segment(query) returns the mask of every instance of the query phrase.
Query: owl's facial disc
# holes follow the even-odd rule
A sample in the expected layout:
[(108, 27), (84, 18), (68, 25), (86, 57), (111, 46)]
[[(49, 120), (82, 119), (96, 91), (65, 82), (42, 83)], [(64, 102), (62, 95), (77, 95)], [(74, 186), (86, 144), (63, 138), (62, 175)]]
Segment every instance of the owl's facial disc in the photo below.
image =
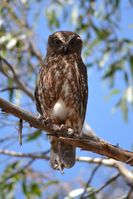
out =
[(61, 32), (56, 32), (51, 35), (50, 36), (48, 42), (48, 53), (63, 54), (70, 54), (75, 53), (80, 55), (81, 54), (82, 46), (82, 41), (79, 35), (75, 33), (67, 31), (59, 31)]

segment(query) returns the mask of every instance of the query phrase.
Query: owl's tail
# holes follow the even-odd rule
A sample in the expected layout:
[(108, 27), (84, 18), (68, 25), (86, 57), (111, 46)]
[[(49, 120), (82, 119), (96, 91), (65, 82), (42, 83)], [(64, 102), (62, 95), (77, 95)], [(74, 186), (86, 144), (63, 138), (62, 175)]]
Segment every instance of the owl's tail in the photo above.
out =
[(62, 141), (57, 140), (57, 138), (50, 138), (52, 139), (51, 142), (51, 146), (50, 159), (51, 165), (53, 169), (60, 170), (62, 172), (64, 168), (70, 168), (75, 164), (75, 160), (76, 148), (73, 146), (69, 144)]

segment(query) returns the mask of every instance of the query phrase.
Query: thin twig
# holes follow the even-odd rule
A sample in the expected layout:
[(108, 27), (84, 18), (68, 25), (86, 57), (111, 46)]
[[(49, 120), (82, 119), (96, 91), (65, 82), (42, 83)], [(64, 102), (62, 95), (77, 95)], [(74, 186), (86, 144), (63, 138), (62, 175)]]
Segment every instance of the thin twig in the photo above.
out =
[(88, 186), (89, 186), (96, 172), (99, 168), (101, 165), (101, 163), (99, 163), (99, 164), (95, 166), (95, 167), (91, 173), (91, 174), (86, 184), (84, 191), (81, 196), (80, 199), (83, 199), (85, 194), (86, 194)]
[(13, 90), (17, 90), (20, 89), (16, 86), (12, 87), (7, 87), (0, 90), (0, 92), (10, 91), (9, 90), (11, 91)]
[(120, 177), (120, 173), (118, 173), (118, 174), (109, 179), (108, 181), (99, 188), (96, 190), (92, 192), (83, 198), (83, 199), (88, 198), (92, 195), (95, 194), (99, 193), (101, 191), (106, 187), (113, 182), (119, 177)]
[(127, 195), (124, 199), (131, 199), (131, 195), (133, 192), (133, 187), (131, 187)]
[[(27, 87), (28, 86), (24, 85), (24, 83), (20, 81), (15, 71), (13, 66), (4, 58), (0, 55), (0, 60), (1, 60), (0, 64), (2, 65), (2, 61), (3, 62), (8, 66), (11, 71), (13, 75), (13, 78), (18, 87), (22, 90), (33, 100), (34, 100), (34, 97), (32, 93)], [(4, 73), (7, 77), (7, 75), (3, 70), (3, 75)]]

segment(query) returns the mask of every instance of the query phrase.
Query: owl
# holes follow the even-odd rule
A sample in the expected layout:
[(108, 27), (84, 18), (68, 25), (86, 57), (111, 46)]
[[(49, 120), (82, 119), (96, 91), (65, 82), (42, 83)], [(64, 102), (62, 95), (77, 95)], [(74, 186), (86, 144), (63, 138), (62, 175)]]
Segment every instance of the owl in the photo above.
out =
[[(88, 95), (87, 72), (86, 66), (84, 64), (81, 57), (82, 41), (79, 35), (73, 32), (67, 31), (58, 31), (49, 36), (48, 41), (47, 49), (47, 53), (45, 58), (40, 69), (37, 81), (35, 92), (36, 106), (38, 111), (44, 119), (49, 119), (53, 123), (61, 126), (63, 125), (67, 128), (73, 129), (74, 133), (81, 134), (86, 112), (87, 101)], [(61, 171), (65, 168), (71, 168), (75, 164), (75, 160), (76, 150), (74, 146), (59, 140), (57, 137), (51, 135), (50, 139), (51, 143), (50, 161), (53, 169), (61, 170)]]

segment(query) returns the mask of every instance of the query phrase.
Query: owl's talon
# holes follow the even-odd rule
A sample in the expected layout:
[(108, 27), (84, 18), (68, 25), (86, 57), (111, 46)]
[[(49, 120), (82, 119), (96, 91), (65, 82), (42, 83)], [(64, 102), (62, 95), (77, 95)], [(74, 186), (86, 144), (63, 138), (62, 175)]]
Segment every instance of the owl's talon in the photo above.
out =
[(52, 124), (52, 121), (50, 117), (44, 118), (44, 117), (40, 115), (38, 119), (39, 119), (39, 122), (40, 120), (43, 124), (47, 125)]
[(70, 128), (68, 128), (68, 135), (73, 136), (75, 135), (74, 130)]

